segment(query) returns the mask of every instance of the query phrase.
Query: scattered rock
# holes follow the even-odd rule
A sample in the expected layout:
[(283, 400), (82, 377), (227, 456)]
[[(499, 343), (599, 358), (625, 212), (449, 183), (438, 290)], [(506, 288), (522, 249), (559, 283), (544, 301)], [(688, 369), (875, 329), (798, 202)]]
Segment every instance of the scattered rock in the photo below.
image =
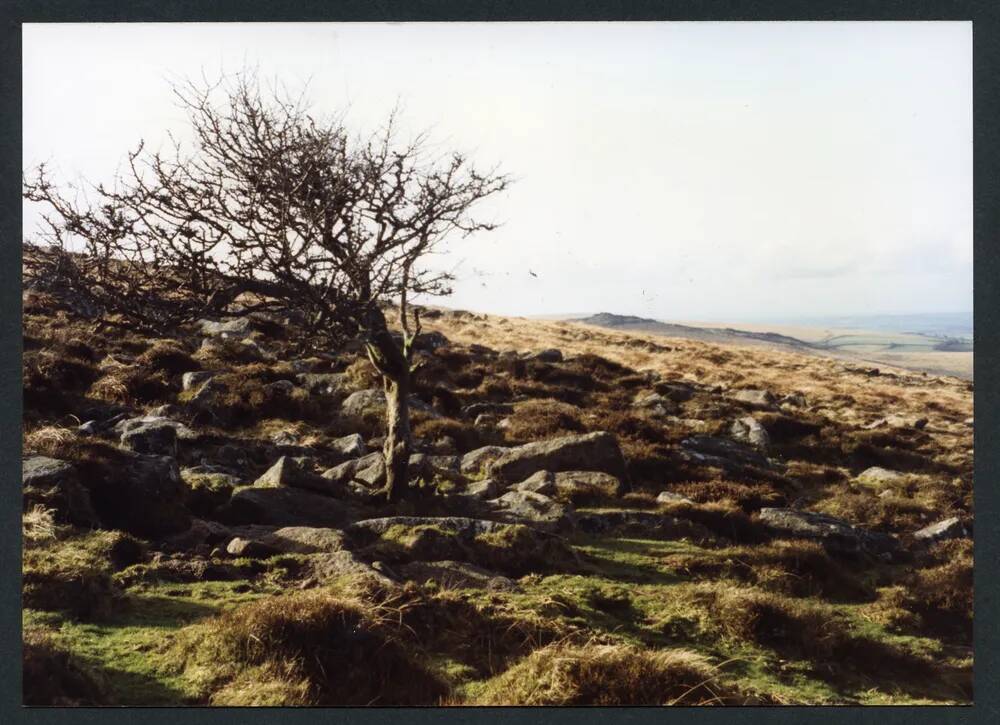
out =
[(525, 360), (532, 360), (547, 363), (559, 363), (563, 362), (564, 357), (562, 352), (559, 349), (551, 348), (532, 353), (525, 356)]
[(187, 489), (181, 478), (176, 461), (170, 457), (129, 454), (104, 467), (103, 475), (86, 481), (94, 508), (104, 527), (120, 529), (144, 538), (158, 538), (185, 530), (190, 527), (191, 517), (185, 505)]
[(460, 468), (460, 472), (467, 475), (473, 475), (483, 472), (489, 465), (511, 449), (506, 447), (496, 446), (485, 446), (466, 453), (461, 459)]
[(544, 496), (553, 496), (556, 492), (555, 475), (548, 471), (538, 471), (527, 479), (510, 487), (513, 491), (524, 491), (543, 495)]
[(499, 522), (473, 518), (452, 516), (439, 517), (401, 516), (391, 516), (357, 521), (349, 526), (347, 530), (348, 534), (365, 542), (385, 534), (395, 527), (433, 526), (442, 531), (466, 537), (493, 532), (503, 528), (505, 524)]
[(766, 452), (770, 444), (770, 439), (766, 430), (756, 419), (751, 416), (746, 416), (733, 422), (730, 431), (731, 436), (736, 440), (747, 443), (764, 452)]
[(268, 558), (278, 553), (277, 550), (258, 540), (246, 539), (238, 537), (231, 540), (226, 548), (226, 552), (230, 555), (235, 557), (256, 558)]
[(658, 494), (656, 499), (657, 503), (664, 504), (681, 503), (694, 505), (692, 500), (682, 495), (668, 491), (663, 491)]
[(431, 352), (440, 348), (448, 345), (449, 341), (445, 335), (437, 331), (430, 331), (417, 335), (414, 341), (413, 346), (415, 350), (427, 351)]
[(240, 482), (236, 476), (224, 473), (201, 473), (189, 468), (181, 471), (181, 477), (188, 486), (186, 505), (194, 514), (202, 516), (209, 516), (219, 507), (225, 504), (230, 498), (234, 489)]
[(250, 487), (235, 492), (229, 502), (218, 511), (217, 518), (228, 524), (265, 524), (284, 526), (337, 527), (346, 520), (350, 512), (348, 505), (335, 499), (300, 489), (287, 487), (267, 488)]
[(192, 550), (203, 545), (214, 546), (232, 538), (233, 534), (230, 528), (218, 522), (214, 521), (195, 518), (188, 529), (164, 539), (164, 543), (172, 548), (180, 550)]
[(373, 388), (355, 392), (349, 395), (341, 404), (341, 410), (344, 415), (357, 417), (361, 417), (367, 414), (376, 414), (381, 415), (386, 409), (386, 398), (383, 390)]
[(323, 472), (322, 477), (340, 484), (345, 484), (349, 481), (354, 480), (357, 474), (361, 471), (370, 469), (374, 466), (381, 465), (384, 471), (384, 460), (381, 452), (376, 451), (359, 458), (350, 460), (338, 465)]
[(473, 424), (476, 429), (488, 429), (497, 427), (500, 420), (498, 416), (492, 414), (483, 413), (475, 417)]
[(101, 432), (102, 428), (101, 424), (96, 420), (88, 420), (78, 426), (77, 431), (80, 435), (89, 436), (96, 435)]
[(677, 413), (679, 409), (677, 404), (668, 397), (656, 392), (653, 393), (641, 394), (635, 398), (633, 403), (636, 407), (647, 410), (652, 414), (658, 416), (665, 416)]
[(176, 456), (177, 452), (177, 431), (173, 426), (163, 422), (151, 422), (134, 426), (126, 430), (121, 436), (121, 442), (123, 446), (135, 452), (148, 454)]
[(292, 393), (295, 389), (295, 385), (291, 380), (283, 379), (270, 383), (265, 387), (269, 390), (279, 394), (288, 395)]
[(506, 591), (511, 592), (520, 590), (519, 585), (508, 577), (472, 564), (456, 561), (445, 560), (432, 562), (415, 561), (400, 565), (397, 570), (402, 578), (419, 582), (434, 581), (444, 588), (465, 589), (483, 589), (491, 591)]
[(355, 433), (333, 440), (329, 445), (330, 450), (339, 455), (344, 457), (353, 459), (363, 456), (368, 452), (364, 440), (360, 434)]
[(299, 554), (329, 553), (339, 551), (345, 548), (345, 534), (337, 529), (322, 527), (292, 526), (280, 528), (259, 538), (262, 543), (282, 553)]
[(557, 498), (577, 504), (595, 500), (616, 499), (622, 495), (624, 487), (619, 479), (607, 473), (596, 471), (564, 471), (555, 473), (554, 478), (555, 491)]
[(544, 530), (552, 530), (571, 527), (572, 523), (572, 507), (555, 501), (547, 496), (527, 491), (511, 490), (499, 497), (487, 502), (494, 514), (503, 520), (512, 523), (528, 524)]
[(857, 477), (857, 481), (863, 485), (880, 488), (894, 484), (903, 480), (907, 477), (902, 473), (876, 466), (868, 468)]
[(492, 462), (488, 468), (489, 474), (502, 482), (510, 483), (524, 479), (539, 470), (547, 470), (552, 472), (586, 470), (607, 472), (623, 481), (628, 481), (624, 459), (615, 437), (606, 431), (586, 434), (570, 436), (532, 443), (510, 449)]
[(944, 540), (958, 538), (968, 538), (969, 532), (958, 517), (950, 517), (916, 531), (913, 535), (914, 539), (927, 543), (931, 543)]
[(792, 407), (801, 408), (805, 407), (807, 404), (807, 398), (800, 392), (796, 392), (785, 396), (780, 401), (782, 405), (787, 405)]
[(746, 389), (736, 391), (731, 394), (731, 398), (736, 401), (753, 408), (765, 410), (769, 410), (775, 408), (775, 398), (773, 394), (766, 390)]
[(304, 469), (300, 460), (287, 456), (283, 456), (254, 482), (253, 486), (259, 488), (269, 488), (286, 486), (313, 490), (322, 493), (337, 495), (343, 493), (343, 483), (310, 472)]
[(221, 321), (216, 321), (204, 319), (198, 321), (198, 325), (202, 334), (211, 337), (220, 337), (224, 339), (243, 339), (250, 335), (253, 331), (253, 323), (251, 319), (247, 317), (240, 317)]
[(500, 491), (496, 481), (490, 478), (473, 482), (468, 484), (464, 490), (454, 495), (471, 498), (477, 500), (485, 500), (494, 498), (499, 495)]
[(723, 468), (732, 471), (741, 471), (747, 466), (763, 469), (771, 469), (771, 464), (762, 453), (748, 445), (730, 439), (707, 436), (695, 436), (683, 440), (681, 446), (692, 454), (694, 461)]
[(267, 487), (290, 486), (294, 485), (293, 481), (297, 480), (301, 475), (301, 470), (294, 460), (287, 456), (282, 456), (263, 474), (254, 481), (253, 486), (258, 487)]
[(307, 373), (296, 375), (297, 382), (312, 395), (332, 395), (345, 392), (349, 389), (349, 377), (343, 373)]
[(475, 419), (482, 415), (503, 416), (514, 414), (514, 405), (507, 403), (480, 402), (465, 406), (461, 411), (461, 415), (465, 418)]
[(914, 422), (913, 427), (918, 430), (922, 430), (926, 427), (930, 420), (926, 418), (920, 418)]
[(786, 508), (763, 508), (760, 512), (760, 520), (771, 532), (780, 537), (793, 538), (804, 538), (819, 541), (830, 553), (855, 554), (863, 552), (877, 554), (891, 554), (898, 549), (898, 544), (894, 537), (884, 534), (871, 532), (855, 526), (844, 520), (823, 514)]
[(713, 541), (712, 533), (702, 526), (693, 522), (656, 512), (628, 510), (610, 510), (581, 513), (576, 514), (575, 525), (580, 532), (596, 535), (605, 535), (614, 533), (620, 536), (633, 536), (656, 539), (674, 539), (687, 538), (702, 542)]
[(188, 391), (196, 388), (208, 382), (214, 377), (214, 373), (207, 371), (194, 371), (184, 373), (181, 379), (183, 391)]
[(275, 446), (288, 448), (296, 446), (298, 439), (296, 435), (291, 430), (283, 430), (275, 433), (271, 436), (271, 441)]
[(67, 462), (42, 456), (35, 456), (22, 460), (22, 498), (23, 510), (28, 510), (37, 505), (44, 506), (55, 511), (55, 517), (57, 521), (83, 527), (92, 527), (97, 525), (98, 519), (92, 505), (88, 491), (81, 485), (74, 467)]
[[(378, 455), (372, 464), (362, 469), (359, 469), (354, 475), (353, 480), (359, 481), (370, 488), (378, 488), (385, 484), (387, 477), (387, 473), (385, 461), (383, 455)], [(411, 462), (413, 458), (411, 455)]]
[(346, 576), (359, 577), (373, 581), (384, 586), (394, 586), (396, 582), (394, 577), (388, 576), (386, 569), (377, 562), (371, 564), (361, 561), (352, 551), (342, 550), (310, 557), (311, 569), (314, 577), (320, 583)]
[(689, 384), (678, 382), (658, 382), (653, 386), (656, 392), (676, 403), (680, 403), (685, 402), (693, 397), (694, 389)]

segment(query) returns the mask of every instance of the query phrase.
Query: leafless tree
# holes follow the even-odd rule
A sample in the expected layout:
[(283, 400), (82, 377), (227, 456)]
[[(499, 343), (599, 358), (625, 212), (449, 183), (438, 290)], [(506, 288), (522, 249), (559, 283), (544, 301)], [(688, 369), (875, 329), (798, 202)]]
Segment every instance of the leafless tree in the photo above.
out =
[[(506, 189), (510, 179), (494, 171), (480, 173), (462, 154), (430, 155), (425, 136), (401, 143), (394, 112), (381, 129), (366, 137), (352, 136), (340, 120), (315, 118), (302, 101), (280, 91), (264, 92), (255, 74), (245, 72), (215, 84), (184, 82), (172, 87), (191, 124), (193, 150), (171, 136), (170, 151), (148, 152), (141, 142), (110, 188), (98, 184), (80, 198), (70, 199), (52, 185), (44, 165), (25, 181), (24, 197), (49, 206), (43, 238), (72, 273), (63, 275), (109, 314), (153, 328), (223, 310), (237, 298), (252, 300), (251, 309), (296, 310), (314, 336), (331, 344), (350, 334), (363, 333), (370, 359), (383, 377), (387, 400), (386, 496), (397, 499), (405, 489), (411, 444), (408, 403), (415, 337), (420, 333), (419, 311), (410, 304), (412, 296), (449, 294), (452, 275), (429, 270), (422, 262), (449, 236), (492, 230), (495, 225), (472, 218), (469, 210), (479, 201)], [(397, 305), (403, 338), (391, 334), (382, 306), (391, 301)], [(73, 242), (86, 254), (72, 254)]]

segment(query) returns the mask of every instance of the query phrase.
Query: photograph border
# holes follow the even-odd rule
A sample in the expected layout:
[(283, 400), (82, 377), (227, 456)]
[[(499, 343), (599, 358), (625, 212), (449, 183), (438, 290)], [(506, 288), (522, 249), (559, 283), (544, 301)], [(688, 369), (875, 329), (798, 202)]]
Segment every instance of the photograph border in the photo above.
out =
[[(169, 722), (284, 723), (344, 721), (398, 725), (401, 717), (413, 725), (445, 719), (471, 723), (502, 721), (597, 723), (611, 717), (632, 723), (696, 722), (719, 723), (767, 722), (954, 723), (1000, 721), (1000, 628), (998, 622), (1000, 543), (1000, 451), (993, 443), (999, 430), (1000, 372), (997, 363), (1000, 328), (1000, 256), (998, 249), (1000, 119), (1000, 5), (994, 1), (761, 0), (679, 0), (671, 2), (536, 1), (470, 2), (343, 1), (199, 0), (115, 0), (7, 1), (1, 11), (3, 37), (0, 41), (0, 124), (0, 311), (0, 381), (4, 405), (0, 415), (0, 509), (4, 518), (0, 527), (0, 688), (0, 722), (127, 722), (140, 717), (152, 725)], [(443, 708), (425, 709), (379, 708), (273, 709), (143, 708), (21, 708), (21, 543), (19, 470), (21, 457), (21, 150), (21, 24), (33, 22), (174, 22), (545, 21), (614, 21), (967, 20), (973, 22), (974, 136), (974, 454), (975, 550), (974, 705), (943, 708), (910, 706), (663, 708)]]

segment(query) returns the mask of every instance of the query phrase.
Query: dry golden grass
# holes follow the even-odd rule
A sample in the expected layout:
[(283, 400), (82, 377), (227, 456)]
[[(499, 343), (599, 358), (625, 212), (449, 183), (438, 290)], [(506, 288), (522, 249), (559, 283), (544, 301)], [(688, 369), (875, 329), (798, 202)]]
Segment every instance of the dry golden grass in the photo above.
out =
[[(971, 435), (962, 422), (972, 415), (972, 398), (967, 381), (947, 376), (928, 375), (880, 365), (881, 375), (875, 377), (852, 371), (858, 365), (849, 361), (758, 347), (731, 345), (725, 346), (640, 333), (610, 331), (572, 322), (549, 322), (478, 314), (474, 320), (456, 319), (446, 312), (442, 317), (425, 322), (426, 329), (440, 331), (456, 343), (484, 345), (498, 349), (537, 350), (556, 347), (568, 355), (592, 354), (603, 357), (639, 371), (652, 370), (666, 378), (726, 387), (767, 389), (779, 396), (801, 392), (814, 410), (844, 423), (864, 425), (890, 413), (915, 419), (931, 417), (928, 429), (944, 435), (968, 436), (971, 446)], [(724, 364), (710, 362), (713, 357), (726, 360)], [(854, 399), (851, 405), (842, 405), (846, 398)]]
[(577, 706), (746, 704), (748, 698), (739, 697), (733, 690), (717, 683), (717, 673), (704, 656), (685, 650), (649, 650), (623, 644), (595, 644), (575, 645), (560, 642), (535, 651), (524, 660), (490, 682), (470, 704), (482, 705)]

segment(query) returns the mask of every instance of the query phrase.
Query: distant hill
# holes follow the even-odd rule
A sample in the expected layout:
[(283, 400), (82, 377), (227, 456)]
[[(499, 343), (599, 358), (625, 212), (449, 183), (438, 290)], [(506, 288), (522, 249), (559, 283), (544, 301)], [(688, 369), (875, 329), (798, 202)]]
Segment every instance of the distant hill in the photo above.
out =
[(754, 332), (729, 328), (708, 328), (661, 322), (653, 319), (604, 312), (574, 321), (609, 328), (643, 332), (687, 339), (692, 339), (716, 343), (732, 343), (778, 345), (801, 350), (815, 346), (797, 338), (772, 332)]
[[(795, 334), (785, 334), (766, 329), (766, 325), (747, 325), (757, 330), (740, 329), (708, 323), (704, 325), (689, 325), (659, 321), (655, 319), (601, 312), (587, 317), (577, 317), (565, 320), (610, 329), (701, 341), (705, 343), (750, 345), (893, 365), (921, 371), (954, 375), (968, 379), (972, 379), (972, 337), (946, 335), (939, 332), (917, 332), (897, 331), (887, 323), (876, 321), (871, 328), (844, 328), (837, 325), (820, 325), (812, 328), (778, 325), (773, 326)], [(920, 321), (913, 319), (903, 321), (892, 319), (903, 330)]]

